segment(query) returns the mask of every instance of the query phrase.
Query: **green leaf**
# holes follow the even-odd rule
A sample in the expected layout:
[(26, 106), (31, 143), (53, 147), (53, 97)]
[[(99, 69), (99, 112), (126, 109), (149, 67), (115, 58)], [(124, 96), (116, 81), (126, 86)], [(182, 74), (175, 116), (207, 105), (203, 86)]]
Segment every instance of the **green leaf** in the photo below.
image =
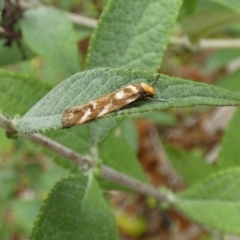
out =
[(181, 24), (182, 26), (183, 32), (194, 42), (202, 38), (210, 35), (220, 29), (230, 24), (236, 23), (239, 22), (240, 18), (240, 14), (229, 10), (212, 10), (210, 11), (205, 11), (196, 13), (184, 19)]
[(119, 127), (127, 141), (127, 142), (133, 151), (134, 150), (136, 152), (138, 151), (139, 141), (139, 136), (138, 131), (136, 125), (136, 123), (131, 119), (127, 119), (121, 123)]
[(172, 0), (168, 1), (162, 0), (146, 0), (138, 1), (116, 0), (109, 1), (99, 22), (97, 28), (92, 36), (90, 43), (90, 49), (88, 59), (88, 68), (103, 67), (126, 67), (134, 69), (145, 69), (154, 71), (158, 68), (167, 45), (169, 38), (177, 17), (182, 1), (183, 0)]
[(165, 149), (173, 166), (180, 175), (186, 185), (190, 186), (203, 179), (210, 175), (214, 171), (214, 167), (211, 165), (206, 163), (203, 157), (199, 153), (192, 151), (188, 151), (188, 152), (181, 149), (176, 148), (168, 146), (165, 146)]
[(82, 26), (79, 25), (75, 25), (74, 28), (76, 36), (76, 37), (78, 41), (79, 42), (85, 39), (89, 38), (93, 31), (92, 29), (86, 28)]
[(64, 13), (55, 8), (47, 7), (38, 7), (40, 8), (31, 9), (24, 12), (24, 17), (21, 21), (21, 27), (23, 35), (24, 40), (31, 50), (44, 58), (59, 71), (62, 76), (65, 77), (69, 76), (79, 71), (79, 66), (77, 45), (76, 38), (71, 22), (67, 18)]
[(108, 136), (109, 132), (119, 124), (120, 124), (123, 119), (123, 117), (117, 117), (115, 118), (101, 118), (101, 121), (93, 122), (89, 125), (90, 131), (91, 140), (94, 145), (98, 144), (97, 143), (102, 141)]
[(210, 56), (210, 57), (207, 61), (204, 68), (205, 68), (204, 70), (208, 72), (218, 70), (219, 68), (226, 67), (227, 64), (236, 59), (239, 58), (240, 53), (240, 49), (219, 49)]
[(100, 144), (99, 149), (99, 155), (104, 164), (120, 172), (139, 180), (143, 182), (147, 182), (147, 180), (146, 176), (139, 163), (136, 156), (136, 152), (134, 152), (130, 145), (126, 140), (126, 137), (124, 137), (123, 133), (121, 128), (117, 127), (114, 131), (112, 131), (110, 135)]
[(31, 77), (27, 77), (19, 74), (8, 72), (0, 69), (0, 104), (1, 102), (0, 111), (4, 114), (12, 117), (17, 114), (21, 115), (27, 112), (31, 106), (43, 97), (50, 89), (48, 85), (42, 82), (37, 79)]
[(65, 179), (57, 183), (42, 206), (39, 214), (36, 220), (31, 234), (29, 239), (36, 240), (41, 239), (49, 240), (56, 239), (60, 240), (73, 239), (82, 239), (80, 240), (89, 239), (94, 240), (107, 239), (111, 240), (118, 239), (117, 235), (117, 231), (112, 213), (110, 211), (95, 180), (92, 176), (86, 176), (76, 175)]
[[(14, 142), (10, 139), (6, 138), (5, 132), (4, 129), (0, 128), (0, 140), (1, 144), (0, 149), (0, 155), (5, 154), (5, 152), (11, 152), (14, 147)], [(5, 170), (5, 168), (2, 168), (2, 170)], [(2, 176), (3, 176), (2, 172), (1, 175)], [(3, 180), (3, 177), (2, 178)]]
[[(99, 68), (75, 74), (58, 85), (27, 112), (18, 124), (19, 130), (23, 132), (35, 132), (61, 128), (61, 119), (63, 111), (67, 108), (84, 104), (92, 100), (105, 95), (126, 85), (138, 82), (144, 82), (150, 84), (156, 79), (156, 74), (149, 73), (141, 71), (137, 71), (122, 69)], [(236, 105), (240, 104), (240, 97), (230, 92), (217, 87), (185, 80), (164, 75), (162, 74), (154, 86), (157, 92), (154, 99), (161, 99), (161, 101), (142, 100), (126, 108), (105, 116), (103, 118), (108, 117), (119, 116), (149, 111), (158, 110), (174, 107), (184, 107), (196, 105), (216, 105), (220, 106), (231, 105)]]
[(2, 11), (4, 7), (4, 0), (0, 0), (0, 23), (2, 19)]
[[(88, 54), (88, 68), (103, 67), (126, 67), (134, 69), (145, 69), (154, 71), (158, 69), (169, 39), (172, 30), (176, 20), (182, 1), (183, 0), (173, 0), (169, 1), (161, 0), (158, 1), (154, 0), (131, 1), (123, 0), (111, 0), (106, 7), (91, 38), (89, 51)], [(104, 134), (99, 135), (99, 140), (108, 134), (110, 128), (108, 127), (108, 131), (102, 131), (103, 127), (108, 126), (108, 122), (110, 121), (113, 129), (121, 120), (115, 119), (114, 120), (104, 120), (94, 126), (94, 131), (99, 133), (101, 132)]]
[(187, 15), (192, 14), (196, 8), (198, 4), (198, 1), (200, 0), (184, 0), (183, 6), (185, 10)]
[(4, 46), (4, 40), (1, 39), (0, 42), (0, 56), (4, 56), (5, 57), (0, 57), (0, 65), (7, 65), (12, 64), (23, 61), (24, 60), (29, 59), (35, 56), (25, 44), (22, 44), (23, 50), (24, 48), (24, 53), (26, 57), (26, 59), (23, 59), (23, 57), (19, 49), (19, 48), (15, 42), (12, 43), (11, 47), (7, 46)]
[(217, 3), (232, 10), (237, 12), (238, 11), (239, 13), (240, 9), (240, 4), (239, 0), (227, 0), (229, 1), (223, 0), (211, 0), (209, 1)]
[(177, 198), (174, 201), (175, 206), (178, 208), (190, 218), (193, 220), (213, 228), (219, 229), (225, 232), (235, 234), (239, 234), (240, 232), (239, 224), (240, 220), (240, 175), (240, 170), (239, 168), (233, 169), (216, 174), (208, 178), (201, 183), (179, 194)]
[(239, 140), (239, 134), (240, 128), (239, 124), (240, 120), (240, 109), (238, 108), (229, 124), (222, 142), (218, 160), (217, 165), (218, 169), (225, 169), (231, 167), (235, 167), (239, 166), (240, 162), (240, 149), (238, 144)]
[(26, 232), (29, 233), (30, 230), (33, 222), (37, 215), (38, 210), (41, 205), (41, 201), (37, 199), (32, 200), (28, 200), (19, 199), (11, 201), (9, 208), (10, 208), (12, 212), (17, 226)]
[(217, 86), (221, 87), (228, 90), (235, 92), (239, 92), (240, 90), (240, 81), (239, 83), (240, 75), (240, 69), (238, 69), (238, 70), (225, 76), (222, 78), (221, 79), (217, 84)]
[(177, 117), (170, 113), (166, 112), (147, 112), (137, 115), (137, 114), (133, 117), (136, 119), (147, 119), (147, 120), (156, 124), (168, 126), (175, 126), (178, 122)]

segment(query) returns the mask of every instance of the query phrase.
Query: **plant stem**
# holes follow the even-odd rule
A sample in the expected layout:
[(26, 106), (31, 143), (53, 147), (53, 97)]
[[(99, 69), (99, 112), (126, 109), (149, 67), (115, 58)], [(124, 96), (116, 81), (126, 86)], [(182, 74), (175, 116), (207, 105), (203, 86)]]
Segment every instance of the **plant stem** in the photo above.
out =
[[(101, 169), (101, 174), (100, 176), (106, 179), (114, 182), (129, 188), (133, 190), (148, 196), (152, 196), (161, 201), (167, 201), (167, 194), (162, 194), (155, 188), (149, 185), (143, 183), (139, 181), (108, 167), (102, 164)], [(49, 138), (39, 134), (27, 134), (19, 133), (20, 136), (31, 141), (36, 143), (54, 152), (63, 157), (72, 161), (82, 167), (86, 165), (93, 165), (93, 162), (84, 158), (84, 157), (72, 150), (64, 146), (59, 143), (54, 141)]]

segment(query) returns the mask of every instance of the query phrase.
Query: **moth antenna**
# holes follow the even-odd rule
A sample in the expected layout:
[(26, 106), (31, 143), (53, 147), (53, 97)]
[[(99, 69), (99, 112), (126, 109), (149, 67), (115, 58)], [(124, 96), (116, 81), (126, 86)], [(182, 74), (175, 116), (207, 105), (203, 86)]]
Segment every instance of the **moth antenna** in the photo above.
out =
[(159, 73), (156, 77), (156, 78), (151, 85), (152, 86), (156, 83), (159, 78), (161, 74)]

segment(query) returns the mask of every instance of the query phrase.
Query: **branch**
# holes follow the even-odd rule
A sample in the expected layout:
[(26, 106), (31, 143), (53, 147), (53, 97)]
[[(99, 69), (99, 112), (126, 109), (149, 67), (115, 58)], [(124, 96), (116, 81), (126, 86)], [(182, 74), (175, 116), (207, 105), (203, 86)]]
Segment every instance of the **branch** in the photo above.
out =
[(83, 167), (92, 163), (79, 154), (59, 143), (54, 141), (49, 138), (39, 134), (29, 134), (19, 133), (19, 137), (20, 136), (46, 148), (47, 148), (53, 152), (57, 153), (57, 154), (70, 160), (78, 165)]
[(191, 50), (207, 49), (222, 48), (240, 48), (240, 40), (238, 39), (201, 39), (194, 45), (189, 41), (187, 37), (176, 37), (172, 36), (170, 40), (170, 44), (175, 45), (179, 45)]
[(91, 28), (95, 28), (97, 24), (97, 20), (83, 16), (71, 13), (66, 13), (67, 17), (75, 24), (86, 27)]
[(153, 187), (149, 185), (143, 183), (124, 174), (120, 173), (119, 172), (104, 165), (102, 165), (101, 172), (101, 177), (106, 178), (104, 179), (110, 180), (114, 182), (129, 188), (137, 192), (141, 193), (145, 195), (154, 197), (160, 201), (169, 201), (169, 193), (164, 193), (166, 194), (161, 193), (160, 191)]
[[(141, 193), (145, 195), (154, 197), (161, 201), (167, 201), (168, 197), (166, 193), (164, 194), (160, 193), (158, 190), (151, 186), (143, 183), (139, 181), (108, 167), (102, 164), (101, 169), (101, 177), (119, 184), (129, 188), (137, 192)], [(54, 141), (49, 138), (39, 134), (30, 134), (18, 133), (20, 136), (48, 149), (57, 154), (73, 162), (82, 167), (84, 167), (87, 165), (93, 166), (95, 162), (88, 160), (76, 152), (69, 148), (59, 143)], [(17, 132), (13, 122), (7, 119), (0, 115), (0, 126), (10, 133), (15, 136)]]
[[(117, 171), (106, 166), (102, 164), (101, 169), (101, 177), (119, 184), (146, 195), (154, 197), (161, 201), (166, 201), (167, 199), (166, 194), (162, 194), (156, 189), (149, 185), (143, 183)], [(72, 161), (80, 166), (93, 165), (93, 163), (71, 149), (68, 148), (59, 143), (54, 141), (49, 138), (39, 134), (26, 134), (20, 133), (19, 135), (24, 138), (36, 143), (50, 150), (67, 159)]]
[[(78, 25), (90, 28), (95, 28), (97, 24), (97, 20), (95, 20), (95, 19), (80, 15), (81, 14), (76, 14), (68, 12), (65, 12), (67, 17), (75, 24)], [(20, 0), (20, 4), (21, 8), (25, 10), (28, 9), (35, 8), (40, 5), (40, 6), (42, 5), (37, 2), (33, 1), (28, 1)]]

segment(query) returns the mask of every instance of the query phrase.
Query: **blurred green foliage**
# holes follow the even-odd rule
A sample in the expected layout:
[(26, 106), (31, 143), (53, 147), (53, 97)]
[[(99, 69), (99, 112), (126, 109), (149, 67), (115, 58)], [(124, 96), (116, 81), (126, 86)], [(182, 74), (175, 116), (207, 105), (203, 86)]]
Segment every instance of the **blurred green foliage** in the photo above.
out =
[[(25, 95), (26, 104), (20, 109), (16, 106), (1, 107), (1, 111), (13, 117), (15, 112), (23, 114), (54, 86), (68, 75), (86, 68), (86, 58), (89, 38), (92, 33), (93, 29), (89, 27), (78, 25), (73, 25), (70, 21), (63, 17), (65, 12), (73, 12), (93, 18), (98, 19), (107, 4), (108, 0), (91, 1), (77, 0), (65, 1), (45, 0), (41, 2), (50, 8), (55, 7), (59, 20), (63, 20), (62, 29), (62, 38), (59, 34), (61, 41), (65, 36), (67, 40), (62, 42), (59, 49), (54, 49), (57, 40), (50, 36), (51, 31), (47, 35), (48, 25), (44, 22), (42, 32), (37, 31), (35, 37), (31, 31), (36, 30), (25, 26), (25, 34), (34, 37), (30, 42), (23, 38), (20, 47), (18, 42), (13, 42), (11, 47), (5, 45), (6, 39), (0, 39), (0, 68), (15, 73), (9, 77), (14, 83), (10, 88), (4, 91), (9, 93), (11, 89), (17, 90), (19, 95), (14, 95), (12, 99), (17, 96), (16, 103), (24, 90), (20, 82), (29, 82), (28, 87), (33, 86), (39, 90), (32, 92), (31, 100)], [(44, 154), (38, 146), (22, 139), (13, 140), (6, 138), (4, 131), (0, 129), (0, 223), (0, 239), (27, 238), (43, 201), (56, 183), (70, 172), (63, 168), (63, 161), (55, 156), (51, 157), (49, 153)], [(240, 34), (239, 17), (240, 4), (237, 0), (228, 1), (214, 0), (185, 0), (182, 7), (178, 23), (172, 35), (179, 36), (179, 32), (194, 41), (194, 48), (202, 38), (224, 39), (229, 38), (237, 40)], [(224, 72), (215, 80), (216, 84), (226, 89), (238, 92), (240, 88), (240, 75), (239, 64), (232, 67), (232, 62), (237, 62), (240, 50), (228, 48), (216, 50), (199, 49), (192, 52), (183, 47), (170, 46), (163, 59), (161, 71), (177, 75), (182, 73), (187, 75), (183, 67), (187, 65), (195, 69), (208, 78), (220, 71)], [(176, 170), (189, 186), (202, 179), (213, 171), (211, 167), (203, 162), (203, 156), (193, 151), (186, 151), (171, 147), (165, 147)], [(122, 148), (122, 152), (126, 149), (131, 149), (122, 155), (135, 154), (138, 144), (136, 133), (127, 126), (122, 125), (118, 141), (112, 138), (119, 133), (119, 129), (112, 132), (110, 138), (102, 143), (101, 157), (112, 160), (111, 156), (118, 154), (119, 162), (114, 163), (118, 165), (121, 160), (122, 154), (114, 150), (114, 143)], [(239, 115), (238, 111), (229, 127), (224, 141), (221, 159), (222, 164), (230, 158), (234, 160), (240, 156), (239, 147), (230, 147), (238, 141)], [(48, 134), (54, 139), (59, 139), (60, 143), (66, 144), (73, 140), (73, 148), (80, 149), (85, 153), (89, 142), (84, 142), (77, 137), (82, 134), (88, 140), (89, 128), (84, 128), (70, 131), (68, 135), (64, 136), (58, 132)], [(178, 123), (178, 114), (175, 109), (161, 114), (153, 112), (140, 115), (158, 124), (172, 126)], [(182, 117), (186, 117), (197, 112), (202, 112), (207, 109), (194, 107), (183, 111)], [(47, 51), (41, 53), (41, 49), (43, 41), (51, 43)], [(63, 62), (64, 48), (70, 49), (67, 57)], [(139, 48), (151, 45), (149, 39), (149, 43), (139, 44)], [(39, 48), (34, 48), (31, 44), (35, 43), (39, 40)], [(42, 57), (51, 53), (50, 49), (54, 50), (54, 54), (47, 58)], [(70, 37), (72, 45), (68, 46), (64, 45)], [(137, 166), (134, 173), (138, 176), (140, 171)], [(153, 69), (159, 67), (156, 60), (154, 64)], [(4, 2), (0, 0), (0, 13)], [(53, 23), (52, 28), (59, 27), (57, 23)], [(69, 70), (68, 66), (75, 66)], [(124, 161), (126, 169), (128, 163)], [(20, 77), (20, 74), (29, 76)], [(111, 145), (111, 151), (107, 150)], [(141, 176), (145, 182), (145, 176)], [(36, 77), (45, 83), (40, 82)], [(23, 16), (22, 21), (26, 20)], [(18, 21), (17, 28), (20, 26)], [(130, 136), (126, 135), (129, 131)], [(62, 64), (65, 68), (61, 68)]]

